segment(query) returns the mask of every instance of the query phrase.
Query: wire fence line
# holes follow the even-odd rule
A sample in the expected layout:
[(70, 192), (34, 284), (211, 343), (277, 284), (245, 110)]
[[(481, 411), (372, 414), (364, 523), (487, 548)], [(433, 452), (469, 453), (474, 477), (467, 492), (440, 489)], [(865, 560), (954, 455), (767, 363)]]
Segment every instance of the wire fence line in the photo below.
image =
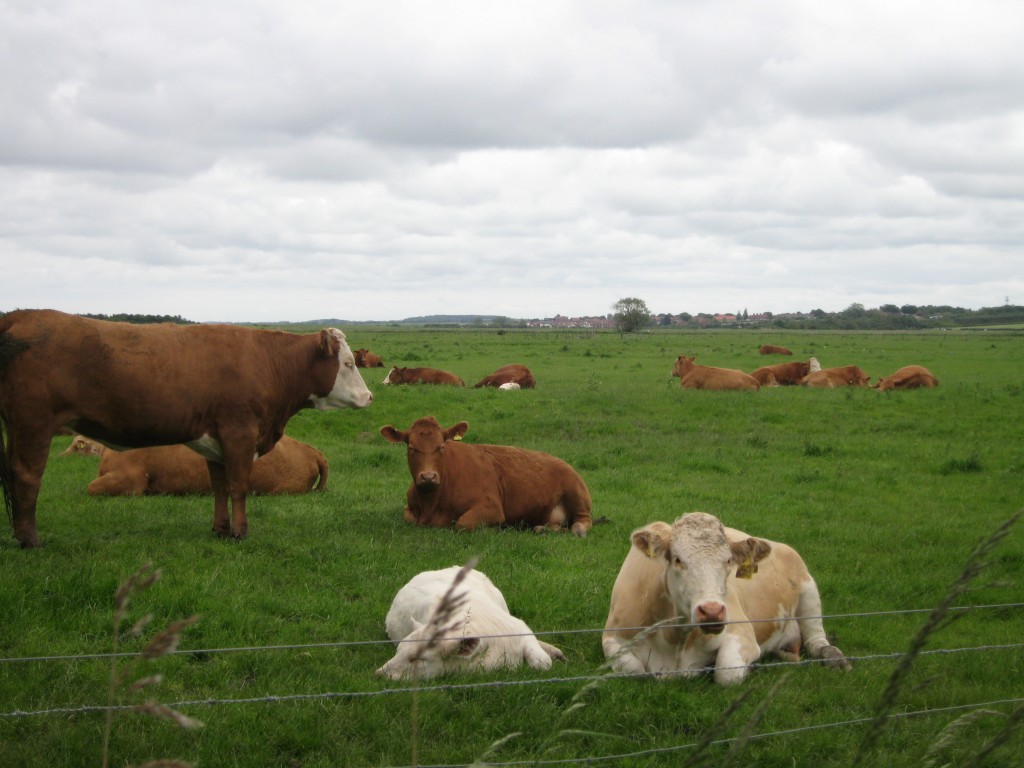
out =
[[(392, 640), (379, 639), (375, 640), (335, 641), (313, 643), (190, 649), (178, 649), (165, 655), (211, 655), (268, 651), (310, 650), (375, 646), (395, 646)], [(831, 614), (812, 617), (783, 617), (760, 620), (747, 619), (735, 621), (719, 622), (723, 625), (738, 624), (773, 623), (811, 619), (830, 621), (846, 619), (905, 616), (931, 613), (935, 609), (929, 608)], [(0, 658), (0, 665), (33, 662), (64, 662), (136, 657), (141, 653), (133, 651), (109, 652)], [(524, 636), (529, 634), (537, 637), (566, 636), (603, 633), (605, 628), (593, 628), (554, 630), (526, 633), (483, 634), (477, 636), (483, 639)], [(1024, 608), (1024, 602), (950, 607), (950, 612), (964, 613), (985, 610), (1016, 609)], [(661, 629), (691, 629), (699, 626), (688, 622), (675, 623), (670, 621), (661, 623)], [(642, 631), (650, 628), (644, 627), (618, 627), (618, 631)]]
[[(632, 759), (681, 752), (697, 748), (701, 744), (695, 742), (667, 747), (659, 747), (619, 754), (544, 760), (540, 759), (500, 762), (486, 761), (473, 764), (490, 768), (507, 768), (524, 765), (539, 766), (572, 765), (580, 764), (591, 765), (616, 760)], [(779, 736), (787, 736), (807, 732), (862, 725), (872, 722), (875, 718), (858, 718), (776, 731), (761, 734), (712, 740), (706, 746), (722, 746), (744, 741), (760, 741)], [(1024, 699), (1017, 698), (895, 713), (890, 714), (891, 719), (896, 720), (935, 715), (1002, 705), (1017, 705), (1024, 703)], [(420, 764), (416, 766), (391, 766), (388, 768), (464, 768), (465, 764)]]
[[(166, 704), (176, 710), (188, 707), (254, 704), (271, 704), (306, 701), (323, 701), (341, 699), (363, 699), (406, 694), (507, 688), (572, 683), (589, 683), (616, 680), (685, 678), (687, 674), (677, 671), (656, 673), (623, 673), (609, 672), (598, 674), (527, 679), (420, 685), (413, 684), (370, 691), (327, 692), (270, 695), (241, 698), (212, 698), (177, 701)], [(84, 705), (72, 707), (62, 707), (28, 711), (0, 712), (0, 720), (44, 716), (99, 713), (134, 710), (136, 705)], [(963, 653), (1022, 649), (1023, 643), (923, 650), (918, 656), (944, 656)], [(803, 659), (798, 661), (757, 662), (727, 669), (770, 667), (776, 669), (787, 667), (798, 667), (826, 663), (825, 659)], [(890, 660), (902, 657), (905, 651), (845, 658), (857, 663)]]

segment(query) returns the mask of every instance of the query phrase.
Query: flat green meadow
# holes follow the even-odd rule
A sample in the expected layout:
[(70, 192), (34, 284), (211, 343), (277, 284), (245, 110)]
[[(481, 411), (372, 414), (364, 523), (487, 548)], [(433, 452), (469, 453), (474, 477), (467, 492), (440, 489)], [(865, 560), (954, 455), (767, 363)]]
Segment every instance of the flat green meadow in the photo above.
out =
[[(21, 551), (8, 534), (0, 548), (0, 766), (100, 766), (111, 675), (162, 673), (164, 681), (135, 696), (115, 677), (113, 700), (119, 704), (155, 699), (205, 724), (197, 730), (126, 710), (115, 711), (109, 739), (110, 765), (138, 765), (155, 758), (175, 758), (202, 766), (387, 766), (472, 764), (834, 766), (1019, 766), (1024, 744), (1020, 723), (1024, 701), (1024, 522), (1012, 526), (975, 561), (971, 554), (1024, 506), (1024, 338), (1020, 332), (843, 333), (766, 331), (613, 333), (476, 329), (442, 330), (355, 326), (345, 329), (351, 346), (370, 348), (389, 365), (442, 367), (464, 378), (467, 388), (381, 385), (388, 368), (361, 371), (376, 399), (368, 410), (297, 414), (287, 428), (291, 436), (319, 447), (331, 465), (325, 493), (249, 499), (250, 536), (238, 543), (212, 535), (212, 498), (92, 498), (85, 493), (97, 460), (61, 454), (71, 438), (55, 437), (39, 503), (40, 550)], [(851, 673), (767, 661), (740, 686), (722, 689), (709, 680), (608, 678), (599, 642), (614, 581), (635, 528), (696, 510), (714, 513), (729, 526), (795, 546), (820, 585), (828, 633), (854, 664)], [(464, 532), (413, 527), (401, 519), (409, 477), (404, 450), (378, 436), (385, 423), (401, 427), (432, 414), (445, 426), (468, 420), (467, 442), (507, 444), (549, 452), (573, 464), (589, 485), (600, 522), (585, 539), (511, 529)], [(465, 563), (472, 557), (504, 594), (512, 611), (568, 657), (546, 672), (522, 669), (414, 684), (380, 680), (372, 672), (394, 653), (384, 633), (384, 617), (396, 591), (417, 572)], [(684, 392), (670, 375), (674, 358), (686, 352), (704, 364), (743, 369), (816, 356), (824, 367), (857, 364), (875, 380), (908, 363), (924, 364), (940, 379), (940, 388), (916, 391), (769, 389), (753, 392)], [(104, 655), (113, 649), (114, 595), (125, 579), (149, 561), (163, 578), (132, 597), (119, 648), (134, 653), (172, 620), (200, 616), (183, 634), (178, 653), (150, 661)], [(506, 392), (471, 385), (507, 362), (530, 366), (538, 389)], [(983, 607), (928, 619), (956, 585), (953, 605)], [(794, 358), (759, 356), (763, 342), (790, 347)], [(138, 640), (126, 630), (147, 613), (154, 618)], [(914, 663), (903, 655), (927, 625)], [(892, 716), (873, 728), (879, 710)]]

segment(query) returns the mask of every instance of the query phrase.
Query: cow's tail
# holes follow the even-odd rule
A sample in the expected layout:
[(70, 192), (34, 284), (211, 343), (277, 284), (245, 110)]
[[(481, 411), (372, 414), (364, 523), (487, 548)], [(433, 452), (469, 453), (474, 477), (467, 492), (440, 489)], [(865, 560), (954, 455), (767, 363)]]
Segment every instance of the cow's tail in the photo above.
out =
[(318, 455), (316, 459), (319, 469), (319, 477), (317, 483), (313, 489), (315, 491), (322, 491), (326, 490), (328, 478), (328, 465), (326, 460), (322, 455)]
[(15, 497), (13, 475), (7, 457), (5, 426), (2, 419), (0, 419), (0, 488), (3, 496), (5, 509), (10, 522), (13, 524), (13, 512), (15, 504)]

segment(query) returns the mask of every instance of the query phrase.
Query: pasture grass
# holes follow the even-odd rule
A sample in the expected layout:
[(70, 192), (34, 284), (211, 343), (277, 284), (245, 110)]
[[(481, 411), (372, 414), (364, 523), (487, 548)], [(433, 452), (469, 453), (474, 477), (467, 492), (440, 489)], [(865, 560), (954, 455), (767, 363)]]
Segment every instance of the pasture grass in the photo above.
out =
[[(369, 410), (297, 414), (287, 432), (325, 452), (331, 467), (327, 492), (302, 496), (250, 498), (250, 538), (240, 543), (214, 538), (210, 498), (90, 498), (84, 488), (95, 475), (95, 459), (58, 456), (70, 439), (55, 437), (39, 503), (40, 550), (20, 551), (10, 538), (0, 548), (0, 766), (99, 765), (105, 714), (82, 708), (105, 703), (110, 659), (22, 660), (109, 652), (114, 593), (126, 577), (148, 561), (163, 570), (163, 579), (137, 598), (132, 611), (153, 614), (155, 626), (198, 613), (179, 654), (158, 660), (165, 681), (150, 694), (207, 724), (198, 731), (124, 713), (115, 718), (110, 747), (113, 766), (171, 757), (209, 766), (407, 766), (412, 758), (412, 686), (379, 680), (371, 673), (394, 652), (385, 639), (384, 616), (396, 591), (417, 572), (464, 563), (472, 557), (504, 593), (512, 611), (569, 658), (546, 673), (528, 669), (444, 680), (454, 687), (419, 686), (416, 711), (417, 757), (423, 765), (466, 765), (485, 755), (494, 762), (595, 758), (695, 744), (709, 733), (737, 737), (749, 720), (757, 737), (731, 758), (728, 745), (712, 745), (702, 754), (712, 764), (851, 766), (902, 653), (927, 620), (927, 614), (884, 615), (891, 611), (932, 608), (945, 599), (977, 544), (1024, 506), (1023, 335), (967, 333), (658, 332), (635, 334), (353, 327), (345, 330), (352, 347), (368, 347), (390, 364), (441, 367), (462, 376), (468, 387), (382, 387), (387, 368), (362, 371), (376, 398)], [(612, 586), (634, 528), (698, 509), (714, 513), (730, 526), (792, 544), (803, 554), (819, 585), (833, 642), (855, 660), (851, 673), (767, 663), (738, 688), (722, 689), (707, 680), (652, 681), (603, 678), (600, 638)], [(586, 539), (498, 528), (470, 533), (414, 528), (400, 519), (409, 478), (403, 451), (377, 435), (384, 423), (402, 428), (431, 413), (445, 426), (467, 419), (467, 441), (515, 445), (550, 452), (575, 465), (591, 489), (598, 523)], [(1005, 728), (1024, 691), (1021, 608), (979, 611), (937, 626), (925, 650), (1008, 645), (1015, 647), (920, 656), (909, 669), (891, 705), (896, 713), (936, 710), (934, 714), (888, 720), (862, 760), (864, 765), (919, 766), (940, 743), (939, 764), (965, 765)], [(824, 367), (858, 363), (875, 380), (910, 362), (928, 366), (942, 383), (933, 391), (767, 389), (757, 392), (683, 392), (669, 374), (676, 355), (697, 353), (699, 363), (749, 370), (781, 359), (756, 354), (762, 343), (783, 344), (802, 360), (814, 354)], [(1024, 535), (1014, 529), (995, 547), (958, 605), (1023, 602)], [(528, 364), (539, 383), (534, 391), (475, 390), (471, 385), (501, 364)], [(983, 765), (1015, 767), (1024, 746), (1020, 730), (1011, 730)], [(688, 749), (613, 760), (610, 764), (678, 766), (693, 755)], [(142, 642), (123, 637), (124, 650), (139, 650)], [(462, 687), (499, 681), (524, 685)]]

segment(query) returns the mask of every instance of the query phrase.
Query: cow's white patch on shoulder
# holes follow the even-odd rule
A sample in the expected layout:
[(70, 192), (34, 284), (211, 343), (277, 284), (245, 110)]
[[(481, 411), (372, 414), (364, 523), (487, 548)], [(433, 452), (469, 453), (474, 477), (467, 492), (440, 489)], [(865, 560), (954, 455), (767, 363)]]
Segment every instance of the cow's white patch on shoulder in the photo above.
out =
[(185, 443), (185, 445), (208, 460), (223, 463), (224, 459), (223, 449), (220, 442), (208, 434), (205, 434), (196, 440)]

